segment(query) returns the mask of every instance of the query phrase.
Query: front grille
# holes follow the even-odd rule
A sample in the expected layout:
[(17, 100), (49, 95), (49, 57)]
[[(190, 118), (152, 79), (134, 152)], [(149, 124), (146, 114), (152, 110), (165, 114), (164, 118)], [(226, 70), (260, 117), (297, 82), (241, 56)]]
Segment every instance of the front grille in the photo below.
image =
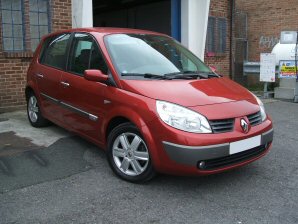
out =
[[(197, 167), (202, 170), (211, 170), (221, 168), (235, 164), (254, 158), (258, 156), (264, 152), (267, 148), (267, 145), (262, 145), (242, 152), (227, 156), (214, 159), (207, 160), (198, 162)], [(202, 162), (204, 162), (203, 165), (202, 167)]]
[(233, 131), (234, 127), (234, 119), (222, 119), (220, 120), (210, 120), (209, 122), (211, 126), (213, 133), (221, 133)]
[(262, 121), (261, 113), (259, 110), (259, 112), (252, 114), (248, 115), (247, 117), (249, 121), (251, 126), (255, 126), (261, 123)]

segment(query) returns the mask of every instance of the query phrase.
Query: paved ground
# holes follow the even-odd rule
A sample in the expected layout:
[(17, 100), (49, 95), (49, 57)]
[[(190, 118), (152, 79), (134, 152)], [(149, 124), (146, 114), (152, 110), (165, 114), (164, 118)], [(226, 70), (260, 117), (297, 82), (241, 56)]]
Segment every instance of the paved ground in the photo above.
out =
[(298, 104), (278, 101), (268, 101), (266, 108), (273, 118), (275, 127), (275, 137), (272, 151), (264, 158), (250, 165), (237, 170), (207, 177), (178, 177), (161, 175), (145, 185), (136, 185), (125, 182), (115, 177), (109, 168), (103, 152), (96, 149), (94, 145), (90, 144), (78, 137), (73, 136), (56, 126), (40, 129), (32, 129), (27, 122), (24, 112), (5, 114), (0, 114), (0, 223), (175, 223), (271, 223), (298, 223), (298, 118)]

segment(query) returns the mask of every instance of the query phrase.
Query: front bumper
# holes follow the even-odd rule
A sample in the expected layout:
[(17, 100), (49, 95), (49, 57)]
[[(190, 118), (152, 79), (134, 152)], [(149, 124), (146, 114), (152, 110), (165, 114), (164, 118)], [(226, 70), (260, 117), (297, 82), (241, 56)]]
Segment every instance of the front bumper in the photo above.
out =
[(260, 146), (256, 147), (234, 154), (230, 154), (230, 143), (218, 144), (214, 145), (202, 146), (192, 146), (180, 145), (172, 143), (163, 140), (163, 145), (166, 152), (170, 159), (174, 161), (178, 164), (189, 166), (195, 166), (201, 170), (209, 170), (221, 168), (253, 159), (265, 153), (269, 148), (273, 140), (273, 129), (261, 134), (261, 139)]

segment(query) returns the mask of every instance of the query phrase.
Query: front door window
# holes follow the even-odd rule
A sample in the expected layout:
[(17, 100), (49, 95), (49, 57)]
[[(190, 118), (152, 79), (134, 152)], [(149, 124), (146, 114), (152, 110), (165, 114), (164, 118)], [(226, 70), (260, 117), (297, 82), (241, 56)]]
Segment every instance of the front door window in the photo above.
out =
[(72, 53), (70, 59), (70, 64), (69, 71), (82, 76), (83, 75), (85, 70), (90, 69), (96, 69), (100, 70), (104, 73), (107, 73), (107, 67), (98, 46), (94, 40), (90, 35), (77, 33), (79, 34), (75, 34), (73, 45)]

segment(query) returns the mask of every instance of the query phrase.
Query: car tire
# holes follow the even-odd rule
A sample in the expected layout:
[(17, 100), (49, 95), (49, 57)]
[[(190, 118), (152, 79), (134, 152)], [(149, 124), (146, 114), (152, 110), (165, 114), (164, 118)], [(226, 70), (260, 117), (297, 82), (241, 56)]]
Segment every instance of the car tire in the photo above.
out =
[(33, 127), (44, 127), (49, 125), (49, 121), (43, 117), (42, 113), (40, 109), (38, 101), (34, 93), (32, 92), (28, 94), (27, 101), (27, 113), (28, 119), (30, 123)]
[(130, 182), (137, 183), (142, 183), (148, 181), (154, 177), (155, 173), (150, 156), (149, 151), (144, 139), (139, 131), (136, 126), (131, 123), (123, 123), (118, 126), (112, 130), (108, 137), (108, 143), (107, 156), (109, 164), (112, 169), (116, 175), (125, 180)]

